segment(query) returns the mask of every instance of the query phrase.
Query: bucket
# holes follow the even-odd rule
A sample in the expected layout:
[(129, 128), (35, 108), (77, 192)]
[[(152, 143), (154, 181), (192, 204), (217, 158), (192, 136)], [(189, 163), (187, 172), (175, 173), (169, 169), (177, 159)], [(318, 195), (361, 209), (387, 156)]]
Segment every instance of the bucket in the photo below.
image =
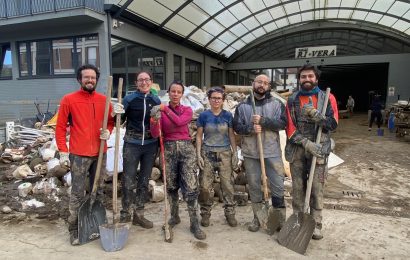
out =
[(383, 136), (384, 134), (384, 129), (377, 129), (377, 135), (379, 136)]

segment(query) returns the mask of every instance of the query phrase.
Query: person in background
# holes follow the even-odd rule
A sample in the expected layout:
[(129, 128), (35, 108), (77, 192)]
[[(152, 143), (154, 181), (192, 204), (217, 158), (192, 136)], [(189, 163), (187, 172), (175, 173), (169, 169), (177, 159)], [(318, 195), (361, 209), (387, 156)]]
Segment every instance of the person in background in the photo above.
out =
[[(134, 207), (132, 217), (132, 224), (148, 229), (153, 227), (153, 222), (145, 218), (144, 213), (144, 205), (147, 197), (149, 180), (158, 150), (158, 138), (152, 136), (150, 129), (150, 115), (152, 108), (162, 103), (158, 97), (150, 92), (152, 81), (152, 77), (150, 73), (146, 71), (136, 73), (135, 82), (137, 86), (137, 91), (124, 97), (123, 102), (125, 112), (122, 116), (122, 121), (126, 121), (126, 132), (124, 137), (123, 158), (122, 195), (122, 209), (120, 213), (120, 222), (127, 222), (131, 221), (131, 207)], [(140, 166), (140, 170), (138, 172), (138, 166)]]
[[(78, 212), (79, 208), (85, 199), (87, 181), (87, 175), (90, 174), (89, 183), (89, 190), (92, 190), (97, 165), (100, 143), (103, 140), (108, 140), (114, 125), (114, 115), (124, 113), (122, 105), (115, 103), (114, 107), (110, 107), (107, 127), (107, 131), (101, 131), (104, 117), (106, 99), (105, 95), (95, 92), (100, 74), (98, 68), (92, 65), (84, 65), (77, 69), (77, 80), (80, 85), (80, 89), (63, 97), (60, 104), (56, 128), (56, 142), (59, 150), (60, 158), (60, 165), (63, 167), (70, 167), (72, 182), (72, 187), (69, 202), (69, 207), (68, 228), (70, 235), (70, 241), (71, 245), (79, 245), (78, 232)], [(106, 155), (107, 147), (105, 144), (102, 169), (106, 169)], [(70, 133), (69, 148), (66, 143), (67, 125), (70, 127)]]
[(350, 116), (352, 116), (354, 107), (355, 106), (355, 102), (351, 95), (349, 95), (347, 102), (346, 107)]
[(164, 139), (165, 147), (166, 174), (167, 188), (171, 210), (171, 217), (168, 222), (170, 226), (175, 226), (181, 222), (179, 215), (179, 198), (178, 193), (179, 187), (183, 191), (187, 201), (188, 211), (190, 219), (190, 230), (197, 239), (202, 240), (206, 238), (206, 234), (200, 228), (197, 213), (197, 208), (199, 191), (198, 182), (198, 169), (196, 152), (189, 133), (189, 123), (191, 122), (193, 114), (191, 107), (180, 104), (184, 91), (184, 87), (181, 81), (174, 81), (169, 85), (168, 92), (170, 100), (168, 105), (161, 104), (153, 108), (151, 112), (151, 132), (154, 137), (158, 137), (161, 131)]
[[(315, 228), (312, 238), (317, 240), (323, 238), (322, 231), (322, 218), (324, 186), (327, 175), (327, 169), (328, 157), (331, 151), (331, 142), (330, 133), (337, 128), (338, 122), (338, 112), (337, 103), (335, 98), (331, 93), (326, 109), (325, 116), (321, 113), (326, 94), (318, 88), (319, 72), (315, 66), (307, 64), (299, 68), (297, 76), (300, 84), (300, 90), (292, 94), (288, 99), (286, 108), (287, 122), (286, 132), (287, 136), (287, 141), (285, 149), (285, 158), (290, 163), (290, 167), (292, 179), (292, 188), (293, 198), (292, 205), (294, 214), (303, 213), (306, 192), (307, 182), (313, 156), (317, 157), (312, 185), (310, 201), (310, 213), (313, 217), (315, 221)], [(322, 132), (320, 144), (315, 144), (319, 125), (322, 127)]]
[(380, 129), (382, 122), (382, 109), (383, 107), (379, 96), (375, 95), (377, 96), (374, 96), (370, 109), (371, 109), (371, 113), (370, 118), (368, 131), (371, 131), (373, 123), (376, 119), (376, 123), (378, 127), (378, 129)]
[(210, 221), (211, 211), (213, 203), (213, 198), (211, 197), (212, 187), (217, 171), (220, 178), (221, 189), (223, 194), (225, 217), (228, 223), (232, 227), (238, 226), (235, 217), (234, 187), (233, 178), (233, 168), (238, 166), (238, 158), (233, 127), (233, 117), (231, 113), (223, 109), (223, 103), (225, 99), (225, 94), (223, 89), (219, 87), (214, 87), (206, 91), (211, 108), (201, 113), (197, 121), (197, 133), (196, 137), (197, 159), (198, 165), (201, 170), (199, 177), (200, 190), (199, 199), (201, 214), (201, 225), (205, 227), (209, 227)]
[(248, 227), (249, 231), (254, 232), (258, 231), (260, 227), (260, 223), (257, 217), (257, 212), (261, 211), (263, 204), (263, 199), (261, 187), (261, 175), (262, 171), (260, 161), (259, 151), (257, 141), (257, 134), (261, 133), (263, 148), (263, 152), (267, 176), (271, 193), (272, 206), (279, 211), (280, 217), (280, 224), (279, 229), (282, 227), (286, 219), (286, 209), (284, 197), (284, 177), (285, 173), (280, 144), (279, 131), (285, 129), (286, 121), (285, 108), (280, 100), (271, 95), (270, 90), (270, 81), (268, 76), (263, 73), (257, 76), (252, 84), (255, 100), (256, 110), (256, 114), (253, 113), (251, 95), (236, 108), (233, 124), (233, 128), (236, 133), (242, 136), (242, 141), (241, 145), (244, 161), (252, 206), (254, 217), (251, 223)]

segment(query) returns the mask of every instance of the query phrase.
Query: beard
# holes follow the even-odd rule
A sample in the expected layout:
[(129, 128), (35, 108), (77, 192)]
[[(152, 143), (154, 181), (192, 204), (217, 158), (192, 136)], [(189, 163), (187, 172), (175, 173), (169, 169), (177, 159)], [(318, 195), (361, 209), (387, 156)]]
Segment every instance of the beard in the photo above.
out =
[(267, 90), (262, 86), (258, 86), (260, 87), (253, 88), (255, 89), (253, 90), (255, 94), (257, 94), (261, 96), (263, 96), (269, 91)]
[(300, 85), (303, 90), (309, 91), (313, 89), (317, 86), (317, 82), (307, 81), (306, 81), (301, 84)]
[(96, 88), (96, 84), (91, 83), (87, 83), (83, 85), (82, 84), (81, 88), (86, 91), (90, 93), (93, 93), (91, 92), (95, 91)]

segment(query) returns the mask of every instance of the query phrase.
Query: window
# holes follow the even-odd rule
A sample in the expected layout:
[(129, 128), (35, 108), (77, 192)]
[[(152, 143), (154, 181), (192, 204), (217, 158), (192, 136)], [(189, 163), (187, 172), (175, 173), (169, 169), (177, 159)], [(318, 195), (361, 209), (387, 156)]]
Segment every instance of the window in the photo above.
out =
[(78, 36), (74, 37), (34, 41), (17, 42), (18, 50), (20, 77), (44, 77), (64, 75), (74, 75), (77, 68), (85, 64), (91, 64), (99, 67), (99, 55), (98, 36)]
[(0, 43), (0, 79), (12, 79), (12, 61), (11, 48), (9, 43)]
[(227, 71), (226, 74), (226, 81), (228, 85), (236, 85), (238, 84), (237, 79), (237, 71)]
[(112, 69), (114, 78), (113, 87), (113, 92), (116, 96), (118, 80), (114, 80), (120, 78), (121, 76), (124, 80), (123, 94), (136, 90), (136, 86), (134, 83), (136, 73), (143, 70), (152, 73), (153, 78), (153, 82), (159, 85), (161, 89), (165, 89), (165, 52), (160, 51), (152, 48), (135, 43), (116, 38), (111, 38), (112, 58)]
[(174, 80), (181, 80), (182, 72), (182, 57), (177, 55), (174, 55)]
[(223, 81), (222, 76), (223, 74), (222, 70), (217, 68), (211, 67), (211, 86), (221, 86)]
[(194, 85), (200, 88), (201, 86), (201, 63), (192, 60), (186, 59), (185, 60), (185, 70), (186, 86)]

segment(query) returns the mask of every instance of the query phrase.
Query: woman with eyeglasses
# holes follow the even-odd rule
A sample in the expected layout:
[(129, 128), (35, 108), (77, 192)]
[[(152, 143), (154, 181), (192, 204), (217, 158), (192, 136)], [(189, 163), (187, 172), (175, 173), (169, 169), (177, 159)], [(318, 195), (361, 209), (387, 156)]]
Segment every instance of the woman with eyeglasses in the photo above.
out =
[(159, 126), (161, 129), (165, 144), (165, 152), (166, 170), (167, 192), (170, 199), (171, 217), (168, 222), (170, 226), (174, 226), (180, 223), (178, 202), (179, 203), (178, 189), (181, 188), (187, 200), (188, 211), (190, 219), (190, 230), (197, 239), (202, 240), (206, 238), (206, 234), (200, 229), (197, 214), (197, 202), (199, 193), (197, 172), (198, 168), (196, 161), (196, 153), (189, 132), (189, 123), (191, 122), (193, 114), (191, 107), (182, 105), (180, 102), (184, 92), (184, 87), (181, 81), (174, 81), (169, 85), (168, 92), (170, 101), (168, 106), (162, 104), (154, 108), (151, 112), (151, 127), (153, 137), (159, 137)]
[[(162, 103), (157, 96), (150, 93), (150, 89), (152, 82), (152, 77), (150, 73), (145, 71), (141, 71), (136, 74), (135, 81), (137, 88), (135, 92), (124, 97), (123, 102), (125, 112), (122, 117), (122, 121), (126, 121), (126, 131), (124, 139), (123, 156), (122, 196), (122, 209), (120, 215), (120, 222), (127, 222), (131, 221), (130, 209), (134, 205), (132, 224), (141, 226), (148, 229), (153, 227), (153, 223), (144, 217), (144, 205), (147, 197), (149, 180), (158, 149), (158, 138), (151, 135), (150, 126), (150, 112), (153, 107)], [(140, 172), (137, 171), (140, 164)]]
[(201, 225), (205, 227), (209, 227), (213, 198), (211, 197), (212, 185), (217, 171), (219, 175), (224, 203), (224, 211), (226, 220), (231, 227), (237, 226), (237, 221), (235, 217), (234, 187), (232, 169), (238, 165), (238, 159), (233, 128), (233, 117), (231, 113), (223, 109), (223, 103), (225, 99), (225, 94), (223, 89), (219, 87), (214, 87), (206, 91), (211, 108), (201, 113), (197, 121), (197, 134), (196, 139), (197, 159), (198, 165), (201, 170), (199, 175), (200, 191), (199, 201), (201, 214)]

